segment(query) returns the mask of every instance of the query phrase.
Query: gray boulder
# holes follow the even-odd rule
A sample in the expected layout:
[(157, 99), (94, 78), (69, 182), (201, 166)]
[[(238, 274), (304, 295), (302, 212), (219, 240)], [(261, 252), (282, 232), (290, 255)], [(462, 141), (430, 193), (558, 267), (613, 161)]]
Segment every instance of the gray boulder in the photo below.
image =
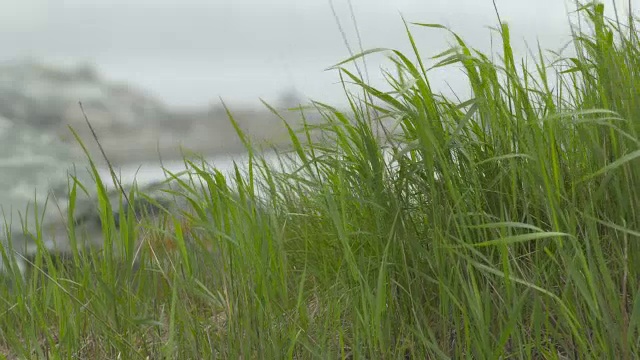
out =
[[(63, 259), (71, 257), (74, 250), (70, 241), (70, 222), (68, 216), (68, 210), (69, 198), (57, 198), (52, 206), (55, 211), (48, 211), (48, 215), (39, 227), (41, 236), (37, 236), (37, 228), (33, 226), (19, 227), (7, 227), (0, 238), (0, 274), (9, 274), (12, 267), (15, 274), (24, 275), (29, 268), (29, 264), (40, 250), (51, 253), (52, 258)], [(133, 216), (136, 222), (152, 219), (166, 213), (177, 214), (186, 207), (183, 201), (166, 192), (171, 186), (163, 183), (155, 183), (136, 190), (137, 197), (132, 203), (128, 203), (128, 199), (119, 190), (113, 190), (108, 193), (108, 197), (112, 210), (112, 215), (116, 232), (120, 229), (121, 211), (125, 211), (128, 216)], [(102, 220), (98, 207), (98, 202), (94, 194), (85, 194), (76, 198), (72, 221), (79, 252), (90, 250), (102, 250), (105, 243)], [(125, 193), (129, 194), (129, 189), (125, 189)]]
[(34, 61), (24, 60), (5, 63), (0, 66), (0, 116), (35, 127), (52, 131), (60, 136), (69, 137), (68, 125), (81, 130), (86, 128), (83, 115), (77, 103), (81, 101), (86, 111), (91, 117), (92, 126), (102, 130), (118, 130), (138, 128), (167, 117), (167, 111), (160, 101), (141, 91), (125, 84), (110, 82), (102, 78), (92, 66), (82, 65), (67, 67), (55, 67)]

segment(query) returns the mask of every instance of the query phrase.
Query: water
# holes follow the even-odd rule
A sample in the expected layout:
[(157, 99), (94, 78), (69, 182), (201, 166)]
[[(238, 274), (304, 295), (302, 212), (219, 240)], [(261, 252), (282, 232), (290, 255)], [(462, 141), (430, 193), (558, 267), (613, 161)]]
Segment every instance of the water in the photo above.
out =
[(23, 125), (13, 124), (0, 116), (0, 190), (0, 204), (5, 216), (9, 218), (17, 216), (18, 211), (24, 211), (28, 202), (37, 199), (44, 199), (49, 188), (54, 189), (66, 184), (67, 170), (72, 168), (73, 155), (66, 146), (56, 141), (54, 137)]
[[(59, 218), (60, 208), (64, 210), (68, 187), (69, 173), (75, 176), (92, 192), (94, 183), (87, 162), (74, 156), (66, 144), (61, 143), (52, 136), (32, 128), (15, 125), (0, 117), (0, 190), (0, 206), (5, 217), (14, 229), (20, 227), (21, 217), (25, 217), (33, 225), (33, 205), (37, 203), (41, 208), (48, 195), (50, 200), (59, 200), (57, 204), (48, 204), (45, 213), (45, 220)], [(114, 168), (116, 175), (123, 186), (127, 187), (135, 182), (140, 187), (168, 178), (165, 170), (175, 174), (187, 169), (183, 160), (161, 162), (157, 160), (136, 164), (131, 164)], [(247, 162), (247, 155), (224, 155), (205, 157), (206, 167), (214, 167), (226, 175), (233, 170), (235, 161), (242, 168)], [(108, 190), (115, 188), (107, 167), (99, 169), (99, 174)], [(275, 154), (265, 154), (266, 159), (272, 163), (275, 159)]]
[[(167, 178), (165, 170), (175, 174), (187, 170), (183, 160), (174, 160), (172, 161), (164, 161), (161, 163), (158, 161), (148, 161), (141, 164), (128, 164), (114, 169), (117, 178), (124, 184), (132, 184), (135, 182), (140, 186), (147, 185)], [(247, 155), (220, 155), (205, 157), (204, 160), (209, 167), (213, 167), (226, 174), (233, 170), (234, 162), (241, 164), (245, 164), (248, 160)], [(107, 188), (112, 186), (107, 179), (111, 178), (110, 172), (108, 168), (103, 168), (99, 170), (100, 177), (105, 181)], [(268, 155), (267, 158), (274, 158), (274, 155)], [(200, 164), (196, 160), (195, 164)]]

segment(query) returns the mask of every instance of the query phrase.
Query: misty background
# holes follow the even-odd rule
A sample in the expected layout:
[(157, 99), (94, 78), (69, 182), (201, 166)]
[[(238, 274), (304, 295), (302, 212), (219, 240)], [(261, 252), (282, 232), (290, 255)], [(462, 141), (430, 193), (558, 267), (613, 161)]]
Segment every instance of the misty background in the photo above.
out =
[[(176, 0), (71, 0), (1, 0), (0, 5), (0, 61), (27, 57), (63, 64), (81, 61), (95, 64), (100, 72), (109, 78), (125, 81), (145, 89), (172, 106), (207, 106), (221, 97), (232, 104), (257, 105), (259, 97), (275, 103), (284, 92), (299, 91), (302, 96), (333, 103), (344, 103), (336, 72), (325, 72), (326, 68), (349, 56), (332, 8), (350, 44), (357, 52), (358, 42), (352, 16), (353, 11), (364, 49), (383, 47), (410, 51), (401, 16), (409, 22), (441, 23), (459, 33), (472, 45), (484, 50), (492, 48), (489, 27), (498, 24), (492, 0), (402, 0), (394, 1), (372, 0), (277, 0), (259, 1), (237, 0), (180, 1)], [(558, 49), (569, 40), (567, 13), (576, 6), (562, 0), (497, 0), (501, 19), (511, 26), (514, 45), (523, 52), (525, 40), (534, 48), (538, 39), (545, 48)], [(433, 55), (446, 48), (451, 39), (444, 31), (413, 27), (414, 34), (424, 55)], [(383, 83), (378, 67), (385, 62), (383, 56), (372, 56), (368, 62), (372, 82)], [(627, 0), (618, 0), (621, 9), (626, 6)], [(443, 81), (447, 76), (440, 75), (436, 81)]]

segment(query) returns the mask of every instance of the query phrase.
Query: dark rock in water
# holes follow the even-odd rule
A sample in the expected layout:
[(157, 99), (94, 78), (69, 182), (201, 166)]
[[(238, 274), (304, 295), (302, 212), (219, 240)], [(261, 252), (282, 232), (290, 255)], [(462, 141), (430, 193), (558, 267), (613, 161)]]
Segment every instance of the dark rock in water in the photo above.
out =
[[(123, 208), (128, 216), (133, 216), (137, 220), (149, 217), (157, 217), (170, 209), (171, 209), (171, 202), (167, 199), (156, 198), (156, 199), (139, 198), (135, 200), (133, 206), (126, 202), (123, 204)], [(113, 212), (115, 226), (119, 228), (120, 226), (120, 213), (116, 211)]]
[[(125, 211), (126, 216), (133, 216), (136, 221), (157, 217), (167, 212), (174, 212), (178, 210), (176, 201), (162, 195), (162, 191), (153, 191), (158, 189), (158, 184), (154, 184), (146, 188), (138, 190), (138, 193), (146, 193), (150, 189), (151, 196), (138, 197), (130, 205), (119, 191), (112, 191), (109, 195), (109, 199), (112, 209), (112, 215), (116, 232), (121, 227), (121, 216), (120, 211)], [(98, 209), (98, 202), (95, 196), (76, 198), (73, 220), (79, 253), (90, 249), (102, 250), (105, 243), (103, 231), (103, 218)], [(5, 257), (0, 256), (0, 273), (7, 274), (12, 265), (17, 266), (17, 273), (23, 274), (27, 271), (29, 262), (33, 260), (39, 249), (35, 229), (20, 229), (13, 227), (0, 235), (0, 249), (4, 250)], [(73, 250), (69, 235), (69, 221), (64, 203), (68, 200), (62, 199), (57, 217), (51, 214), (41, 226), (41, 246), (55, 259), (62, 263), (71, 258)], [(122, 207), (118, 206), (122, 199)]]

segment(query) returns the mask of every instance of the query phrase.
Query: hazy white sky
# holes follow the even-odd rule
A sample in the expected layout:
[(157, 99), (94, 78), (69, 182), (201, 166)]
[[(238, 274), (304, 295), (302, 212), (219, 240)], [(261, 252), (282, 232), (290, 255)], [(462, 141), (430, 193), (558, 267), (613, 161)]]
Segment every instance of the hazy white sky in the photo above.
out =
[[(101, 72), (110, 79), (125, 80), (148, 90), (172, 105), (202, 105), (217, 101), (219, 95), (230, 102), (256, 102), (259, 97), (275, 102), (282, 91), (294, 88), (315, 99), (339, 103), (341, 96), (335, 72), (325, 72), (325, 68), (349, 56), (334, 18), (329, 0), (211, 0), (207, 1), (183, 0), (0, 0), (0, 61), (28, 56), (49, 61), (88, 61), (96, 64)], [(438, 23), (449, 26), (473, 45), (485, 50), (490, 48), (490, 31), (486, 28), (497, 24), (492, 0), (351, 0), (364, 48), (387, 47), (409, 51), (401, 16), (408, 21)], [(557, 49), (568, 40), (567, 10), (575, 8), (571, 1), (559, 0), (496, 0), (502, 20), (510, 23), (515, 48), (525, 51), (524, 40), (533, 46), (538, 39), (545, 48)], [(423, 56), (433, 55), (445, 49), (450, 40), (442, 30), (413, 28)], [(351, 45), (357, 45), (356, 38), (347, 0), (332, 0)], [(369, 69), (374, 83), (382, 83), (379, 68), (385, 62), (381, 55), (370, 60)], [(434, 74), (436, 81), (455, 80), (456, 74)], [(628, 0), (616, 0), (622, 10)], [(632, 0), (633, 5), (640, 9), (640, 0)], [(611, 9), (611, 0), (605, 2)]]

